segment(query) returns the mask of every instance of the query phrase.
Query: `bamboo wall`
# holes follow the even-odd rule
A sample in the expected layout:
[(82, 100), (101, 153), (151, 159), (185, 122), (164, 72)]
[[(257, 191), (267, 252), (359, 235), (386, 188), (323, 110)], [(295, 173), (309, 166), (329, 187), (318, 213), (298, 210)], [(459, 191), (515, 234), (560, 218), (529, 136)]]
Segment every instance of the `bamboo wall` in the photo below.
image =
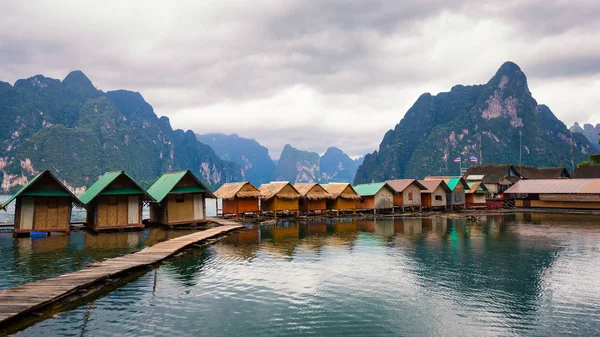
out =
[(459, 183), (451, 193), (448, 193), (448, 198), (449, 196), (450, 200), (448, 200), (448, 205), (456, 206), (465, 204), (465, 192), (463, 186)]
[(21, 214), (23, 207), (22, 197), (18, 197), (16, 201), (15, 210), (15, 233), (28, 233), (32, 231), (51, 232), (69, 232), (72, 206), (70, 197), (24, 197), (33, 199), (33, 216), (29, 218), (31, 222), (29, 229), (25, 223), (21, 223), (22, 218)]
[(190, 223), (194, 221), (194, 203), (193, 205), (194, 194), (189, 193), (187, 194), (182, 194), (183, 202), (176, 202), (176, 195), (172, 194), (167, 195), (166, 199), (167, 219), (167, 224), (186, 223)]
[(357, 203), (359, 200), (348, 199), (344, 199), (340, 197), (337, 198), (332, 200), (328, 200), (327, 203), (327, 209), (331, 210), (335, 210), (342, 211), (342, 210), (349, 211), (355, 211), (357, 207)]
[(311, 200), (309, 199), (304, 198), (299, 200), (299, 207), (300, 211), (304, 212), (315, 211), (325, 211), (327, 208), (326, 203), (327, 205), (327, 199), (323, 199)]
[(518, 207), (544, 208), (554, 208), (577, 209), (593, 209), (595, 210), (600, 209), (600, 202), (571, 201), (557, 201), (535, 200), (516, 200), (515, 206)]
[(486, 201), (486, 197), (485, 193), (469, 193), (465, 195), (465, 204), (470, 205), (485, 205)]
[(222, 209), (223, 207), (223, 214), (233, 214), (248, 213), (252, 213), (259, 212), (259, 205), (258, 198), (237, 198), (237, 197), (232, 200), (223, 200)]
[[(431, 193), (421, 193), (422, 205), (423, 208), (446, 207), (447, 193), (445, 189), (440, 185)], [(440, 196), (440, 200), (436, 200), (436, 196)]]
[(375, 207), (375, 203), (374, 196), (365, 196), (360, 199), (356, 201), (356, 209), (365, 210), (370, 209), (374, 209)]

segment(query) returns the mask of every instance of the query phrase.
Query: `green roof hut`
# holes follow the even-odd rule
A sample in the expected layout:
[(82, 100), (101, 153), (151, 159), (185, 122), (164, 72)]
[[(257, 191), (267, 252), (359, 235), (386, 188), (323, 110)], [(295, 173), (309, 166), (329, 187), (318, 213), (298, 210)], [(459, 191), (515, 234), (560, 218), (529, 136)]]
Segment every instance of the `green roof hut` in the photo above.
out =
[(389, 209), (393, 211), (394, 205), (394, 190), (390, 185), (385, 182), (380, 183), (362, 184), (353, 187), (356, 192), (362, 199), (356, 201), (356, 210), (374, 210), (372, 211), (377, 214), (377, 210), (382, 210)]
[(190, 170), (164, 174), (148, 189), (148, 193), (154, 198), (155, 202), (150, 205), (150, 223), (167, 225), (171, 226), (175, 225), (192, 224), (206, 221), (206, 198), (216, 198), (213, 194)]
[(43, 171), (32, 178), (30, 182), (24, 186), (7, 200), (4, 204), (0, 204), (0, 209), (5, 209), (12, 201), (16, 201), (14, 221), (14, 231), (15, 235), (24, 234), (28, 234), (32, 232), (63, 232), (68, 233), (70, 229), (71, 212), (73, 204), (81, 205), (78, 198), (66, 187), (49, 171)]
[(142, 210), (144, 201), (155, 201), (135, 180), (123, 171), (114, 171), (106, 173), (87, 190), (80, 198), (81, 201), (85, 206), (87, 212), (86, 221), (86, 226), (92, 230), (97, 231), (116, 229), (133, 228), (143, 228), (142, 219)]

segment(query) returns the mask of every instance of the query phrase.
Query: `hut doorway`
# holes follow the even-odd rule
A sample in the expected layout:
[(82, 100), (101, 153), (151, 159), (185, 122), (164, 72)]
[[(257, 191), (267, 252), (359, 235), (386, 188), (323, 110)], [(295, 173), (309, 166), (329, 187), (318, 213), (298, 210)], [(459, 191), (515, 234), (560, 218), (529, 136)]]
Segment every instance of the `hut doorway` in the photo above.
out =
[(136, 224), (140, 223), (139, 214), (139, 197), (137, 196), (129, 196), (128, 199), (128, 224)]
[(33, 228), (34, 208), (35, 203), (34, 198), (30, 197), (23, 197), (21, 201), (21, 214), (20, 225), (21, 229), (26, 230), (30, 230)]
[(195, 194), (193, 198), (194, 200), (194, 219), (196, 220), (200, 220), (204, 219), (204, 213), (203, 196), (199, 194)]

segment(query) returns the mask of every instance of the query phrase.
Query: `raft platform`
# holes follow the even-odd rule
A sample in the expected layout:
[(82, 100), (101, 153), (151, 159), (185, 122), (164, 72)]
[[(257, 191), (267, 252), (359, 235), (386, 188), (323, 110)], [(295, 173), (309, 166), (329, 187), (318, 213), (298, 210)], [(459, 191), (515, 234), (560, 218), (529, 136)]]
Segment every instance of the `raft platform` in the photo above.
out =
[(83, 269), (52, 278), (33, 282), (5, 290), (0, 290), (0, 331), (11, 329), (10, 324), (16, 320), (30, 314), (41, 316), (40, 312), (63, 300), (67, 301), (68, 297), (73, 296), (78, 299), (92, 295), (119, 278), (135, 271), (153, 266), (187, 247), (208, 239), (214, 238), (244, 226), (232, 221), (216, 218), (210, 218), (209, 220), (222, 226), (208, 229), (191, 234), (161, 242), (134, 253), (89, 264)]

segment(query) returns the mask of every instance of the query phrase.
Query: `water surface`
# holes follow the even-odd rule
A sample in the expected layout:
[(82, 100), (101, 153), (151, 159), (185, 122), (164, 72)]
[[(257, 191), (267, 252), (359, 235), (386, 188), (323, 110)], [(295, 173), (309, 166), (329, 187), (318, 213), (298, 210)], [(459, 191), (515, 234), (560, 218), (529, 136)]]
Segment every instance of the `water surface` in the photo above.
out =
[(303, 223), (281, 222), (276, 225), (249, 227), (248, 231), (233, 235), (207, 249), (199, 249), (164, 264), (159, 268), (93, 302), (39, 323), (21, 332), (18, 336), (149, 336), (429, 336), (468, 335), (590, 336), (600, 335), (600, 223), (597, 217), (543, 215), (535, 214), (488, 217), (480, 224), (470, 224), (458, 219), (351, 220)]

